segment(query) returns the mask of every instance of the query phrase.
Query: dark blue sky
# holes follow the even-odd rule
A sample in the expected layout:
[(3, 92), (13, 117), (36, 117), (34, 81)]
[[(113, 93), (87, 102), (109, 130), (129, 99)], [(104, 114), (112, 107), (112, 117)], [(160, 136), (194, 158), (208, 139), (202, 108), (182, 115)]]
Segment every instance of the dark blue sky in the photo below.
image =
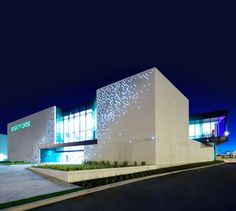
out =
[(80, 4), (75, 4), (58, 1), (47, 3), (35, 3), (26, 1), (19, 3), (0, 3), (0, 132), (6, 132), (6, 124), (21, 117), (54, 105), (64, 108), (90, 99), (95, 96), (95, 89), (149, 68), (155, 66), (190, 100), (190, 113), (196, 113), (212, 111), (225, 108), (229, 110), (229, 123), (230, 137), (228, 143), (220, 146), (218, 150), (236, 149), (236, 128), (236, 99), (235, 95), (236, 85), (235, 81), (236, 75), (236, 30), (235, 26), (236, 18), (236, 5), (228, 3), (197, 3), (193, 4), (183, 2), (177, 3), (159, 4), (158, 1), (138, 3), (137, 1), (122, 3), (107, 2), (103, 4), (97, 1)]

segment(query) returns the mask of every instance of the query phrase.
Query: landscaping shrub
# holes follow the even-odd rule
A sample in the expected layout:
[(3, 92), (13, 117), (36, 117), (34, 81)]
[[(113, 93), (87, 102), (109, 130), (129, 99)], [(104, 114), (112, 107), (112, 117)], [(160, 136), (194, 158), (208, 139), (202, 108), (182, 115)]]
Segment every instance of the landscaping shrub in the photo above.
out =
[(12, 161), (6, 160), (4, 161), (0, 161), (0, 164), (15, 165), (13, 164), (30, 164), (30, 162), (22, 161)]
[[(128, 167), (128, 161), (122, 161), (124, 162), (120, 165), (119, 166), (118, 161), (114, 161), (113, 165), (112, 163), (111, 165), (109, 161), (99, 161), (101, 162), (95, 161), (88, 161), (85, 163), (80, 165), (78, 164), (53, 164), (49, 164), (34, 166), (32, 167), (41, 168), (52, 169), (56, 170), (65, 171), (86, 170), (92, 169), (111, 168), (124, 167)], [(179, 166), (170, 167), (162, 169), (159, 169), (147, 171), (146, 175), (151, 175), (157, 173), (167, 172), (171, 171), (180, 170), (188, 168), (206, 165), (213, 163), (211, 162), (206, 162), (202, 163), (198, 163), (190, 164)], [(2, 161), (4, 162), (0, 162), (0, 163), (8, 165), (14, 164), (16, 164), (9, 161)], [(26, 164), (27, 162), (18, 161), (17, 164)], [(146, 165), (146, 163), (144, 160), (142, 163), (141, 161), (141, 165)], [(223, 161), (214, 161), (214, 163), (221, 162)]]
[(3, 160), (5, 161), (0, 161), (0, 165), (1, 163), (4, 164), (12, 163), (12, 162), (8, 160)]
[(98, 165), (99, 164), (98, 161), (92, 161), (92, 165)]
[(114, 167), (118, 167), (118, 161), (114, 161)]
[(83, 163), (85, 164), (92, 165), (92, 161), (87, 161), (85, 162)]
[[(80, 186), (83, 188), (88, 188), (95, 187), (100, 185), (104, 185), (116, 182), (118, 182), (130, 179), (138, 178), (140, 177), (152, 175), (164, 173), (174, 171), (180, 170), (197, 167), (204, 166), (208, 165), (213, 164), (221, 163), (223, 161), (212, 161), (210, 162), (205, 162), (199, 163), (189, 164), (178, 166), (164, 168), (151, 170), (140, 172), (133, 173), (124, 175), (120, 175), (111, 177), (97, 179), (79, 182), (75, 183), (75, 184)], [(115, 166), (115, 161), (114, 164)]]
[(123, 165), (121, 166), (126, 167), (128, 166), (128, 161), (123, 161)]

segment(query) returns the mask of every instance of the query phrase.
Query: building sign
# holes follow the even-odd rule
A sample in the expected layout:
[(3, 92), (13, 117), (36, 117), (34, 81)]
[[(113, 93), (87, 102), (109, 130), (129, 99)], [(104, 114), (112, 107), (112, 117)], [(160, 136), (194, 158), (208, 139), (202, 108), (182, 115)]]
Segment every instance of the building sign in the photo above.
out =
[(11, 127), (11, 132), (14, 132), (22, 129), (27, 128), (31, 126), (31, 121), (27, 121), (22, 123), (21, 123)]

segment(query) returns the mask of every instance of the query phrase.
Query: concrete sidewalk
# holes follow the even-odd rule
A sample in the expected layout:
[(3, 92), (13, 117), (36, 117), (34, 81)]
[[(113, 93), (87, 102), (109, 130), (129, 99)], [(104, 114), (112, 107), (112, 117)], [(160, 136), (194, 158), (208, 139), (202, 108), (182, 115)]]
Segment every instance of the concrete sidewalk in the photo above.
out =
[(8, 166), (4, 165), (0, 165), (0, 203), (4, 203), (7, 202), (21, 199), (39, 195), (51, 193), (71, 189), (78, 188), (78, 186), (70, 184), (65, 182), (50, 178), (46, 178), (30, 171), (25, 169), (31, 165), (14, 165)]

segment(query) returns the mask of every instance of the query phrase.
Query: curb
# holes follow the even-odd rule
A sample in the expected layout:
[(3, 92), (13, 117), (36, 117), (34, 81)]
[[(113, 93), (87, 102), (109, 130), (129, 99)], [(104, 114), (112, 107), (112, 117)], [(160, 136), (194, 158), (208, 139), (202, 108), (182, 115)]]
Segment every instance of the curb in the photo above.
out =
[(187, 169), (180, 170), (154, 175), (148, 176), (132, 179), (127, 180), (115, 183), (113, 183), (97, 187), (88, 189), (63, 195), (54, 197), (53, 198), (45, 199), (33, 202), (26, 204), (20, 205), (13, 207), (5, 209), (5, 210), (14, 211), (30, 210), (31, 209), (47, 205), (65, 200), (84, 195), (89, 194), (108, 189), (124, 185), (141, 181), (145, 180), (164, 176), (172, 174), (175, 174), (183, 172), (195, 170), (212, 167), (220, 165), (222, 165), (225, 163), (220, 163), (218, 164), (210, 165), (198, 167)]

